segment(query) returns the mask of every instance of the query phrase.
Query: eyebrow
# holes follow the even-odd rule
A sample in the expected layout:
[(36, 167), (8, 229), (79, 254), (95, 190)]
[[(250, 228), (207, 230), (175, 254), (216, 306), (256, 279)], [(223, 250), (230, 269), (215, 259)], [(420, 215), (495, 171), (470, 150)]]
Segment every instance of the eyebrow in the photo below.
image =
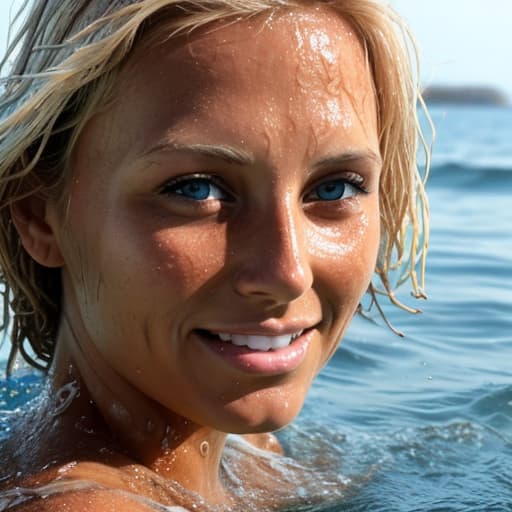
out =
[(186, 153), (194, 155), (210, 157), (221, 159), (231, 164), (240, 165), (252, 165), (255, 161), (255, 157), (250, 153), (240, 149), (229, 146), (223, 145), (197, 144), (188, 144), (172, 142), (164, 142), (155, 146), (143, 153), (144, 157), (157, 153), (166, 151), (178, 153)]
[(338, 155), (329, 156), (320, 160), (315, 163), (314, 167), (333, 167), (339, 165), (348, 161), (367, 160), (372, 160), (381, 167), (382, 165), (382, 161), (381, 156), (369, 149), (366, 150), (349, 152)]

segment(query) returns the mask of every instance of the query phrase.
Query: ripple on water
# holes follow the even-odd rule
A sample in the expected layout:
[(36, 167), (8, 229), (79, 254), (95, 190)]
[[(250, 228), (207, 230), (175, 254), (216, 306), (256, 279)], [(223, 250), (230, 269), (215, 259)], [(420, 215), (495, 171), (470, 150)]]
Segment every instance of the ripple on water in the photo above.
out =
[(508, 432), (512, 432), (512, 386), (489, 386), (484, 392), (479, 394), (472, 402), (470, 406), (471, 413), (480, 418), (488, 425), (499, 430), (504, 433)]
[[(508, 510), (512, 502), (512, 484), (510, 474), (510, 464), (512, 449), (510, 442), (494, 430), (468, 421), (461, 421), (447, 424), (407, 428), (392, 432), (388, 431), (362, 435), (360, 431), (345, 429), (346, 436), (342, 444), (337, 447), (346, 468), (359, 473), (359, 486), (357, 492), (349, 494), (342, 507), (322, 509), (322, 512), (391, 511), (455, 512)], [(366, 471), (367, 479), (360, 478)]]
[(19, 413), (22, 407), (31, 400), (39, 396), (43, 388), (43, 379), (38, 375), (34, 373), (29, 373), (24, 375), (10, 378), (4, 380), (0, 380), (0, 441), (8, 436), (11, 429), (11, 425), (13, 420)]

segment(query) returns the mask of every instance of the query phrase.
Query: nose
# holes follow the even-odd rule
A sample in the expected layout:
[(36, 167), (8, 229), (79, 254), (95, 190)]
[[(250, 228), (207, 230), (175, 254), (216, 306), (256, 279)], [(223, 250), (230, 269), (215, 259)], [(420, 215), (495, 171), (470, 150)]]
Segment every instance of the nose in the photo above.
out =
[(313, 278), (305, 236), (305, 219), (301, 218), (300, 212), (294, 214), (290, 205), (280, 205), (273, 209), (267, 209), (265, 213), (255, 216), (254, 220), (248, 223), (239, 242), (240, 254), (238, 261), (238, 267), (233, 274), (234, 288), (238, 295), (255, 300), (267, 301), (273, 305), (279, 305), (286, 304), (301, 296), (312, 286)]

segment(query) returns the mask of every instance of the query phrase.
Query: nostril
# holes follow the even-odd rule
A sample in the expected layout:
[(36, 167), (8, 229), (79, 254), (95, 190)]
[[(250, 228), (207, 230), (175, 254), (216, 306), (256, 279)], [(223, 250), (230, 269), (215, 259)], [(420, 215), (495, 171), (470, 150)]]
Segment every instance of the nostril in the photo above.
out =
[(303, 269), (295, 271), (280, 267), (274, 268), (270, 264), (265, 267), (251, 268), (246, 267), (233, 276), (233, 282), (234, 288), (238, 295), (270, 300), (274, 303), (288, 303), (298, 298), (310, 289), (312, 285), (312, 274), (309, 270)]
[(267, 212), (263, 214), (267, 221), (264, 225), (263, 220), (251, 230), (253, 235), (249, 240), (245, 238), (244, 245), (239, 245), (240, 251), (232, 262), (236, 263), (232, 275), (235, 291), (242, 296), (268, 299), (275, 303), (288, 303), (304, 294), (312, 285), (313, 279), (309, 252), (304, 242), (305, 232), (302, 225), (298, 226), (285, 200), (284, 208), (282, 203), (271, 206)]

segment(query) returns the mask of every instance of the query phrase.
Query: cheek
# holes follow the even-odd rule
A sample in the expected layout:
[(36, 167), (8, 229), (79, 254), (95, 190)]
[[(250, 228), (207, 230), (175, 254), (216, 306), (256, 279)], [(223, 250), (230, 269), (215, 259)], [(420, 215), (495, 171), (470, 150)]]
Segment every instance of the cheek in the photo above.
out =
[(208, 227), (164, 229), (155, 231), (151, 237), (146, 255), (147, 259), (153, 262), (153, 273), (152, 278), (156, 280), (154, 286), (171, 285), (183, 297), (190, 296), (200, 290), (204, 284), (212, 279), (221, 271), (225, 264), (226, 254), (226, 238), (224, 226), (217, 225)]
[(379, 243), (380, 229), (379, 231), (378, 208), (360, 211), (353, 219), (338, 225), (322, 226), (314, 226), (309, 229), (307, 235), (309, 243), (309, 253), (319, 262), (321, 267), (339, 284), (349, 285), (365, 291), (375, 267)]
[(183, 219), (176, 215), (171, 215), (166, 207), (158, 199), (144, 197), (141, 201), (139, 198), (120, 203), (105, 222), (105, 237), (102, 245), (109, 248), (103, 259), (102, 268), (109, 268), (109, 273), (115, 276), (123, 272), (129, 280), (141, 287), (139, 292), (149, 289), (168, 293), (172, 290), (177, 296), (190, 295), (222, 267), (225, 254), (225, 228), (223, 224), (202, 220)]
[(77, 302), (77, 310), (89, 334), (96, 339), (108, 339), (122, 332), (124, 336), (137, 336), (149, 324), (153, 325), (158, 318), (163, 319), (167, 327), (171, 318), (180, 318), (180, 312), (186, 312), (188, 301), (223, 268), (225, 256), (225, 230), (222, 224), (214, 224), (210, 226), (186, 224), (169, 228), (164, 217), (150, 214), (139, 209), (136, 214), (125, 209), (118, 215), (106, 214), (90, 223), (96, 228), (85, 232), (77, 222), (71, 226), (76, 239), (68, 243), (71, 260), (68, 268), (72, 288)]

